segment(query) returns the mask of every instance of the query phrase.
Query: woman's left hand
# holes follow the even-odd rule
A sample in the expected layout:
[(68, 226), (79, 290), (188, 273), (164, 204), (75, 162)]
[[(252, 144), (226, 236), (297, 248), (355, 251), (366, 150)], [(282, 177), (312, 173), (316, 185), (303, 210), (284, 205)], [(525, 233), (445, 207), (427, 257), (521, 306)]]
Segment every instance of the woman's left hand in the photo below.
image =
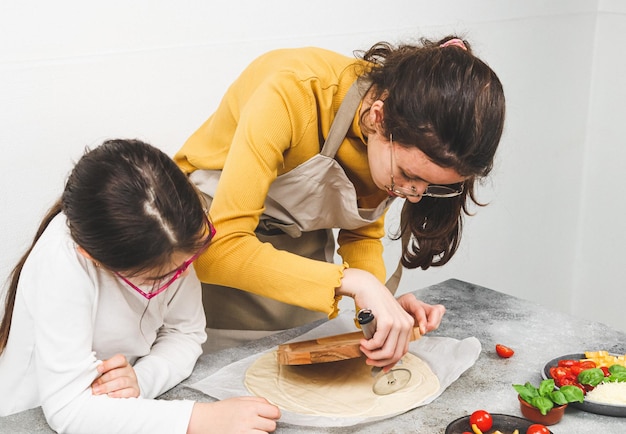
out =
[(438, 328), (444, 315), (446, 310), (444, 306), (440, 304), (435, 305), (431, 305), (417, 299), (414, 295), (409, 293), (399, 297), (397, 300), (407, 313), (413, 316), (416, 325), (419, 325), (420, 334), (423, 335)]
[(105, 360), (97, 367), (98, 371), (101, 375), (91, 384), (93, 395), (101, 395), (106, 394), (111, 397), (116, 398), (131, 398), (140, 396), (140, 390), (134, 369), (128, 362), (125, 356), (121, 354), (117, 354), (109, 359)]

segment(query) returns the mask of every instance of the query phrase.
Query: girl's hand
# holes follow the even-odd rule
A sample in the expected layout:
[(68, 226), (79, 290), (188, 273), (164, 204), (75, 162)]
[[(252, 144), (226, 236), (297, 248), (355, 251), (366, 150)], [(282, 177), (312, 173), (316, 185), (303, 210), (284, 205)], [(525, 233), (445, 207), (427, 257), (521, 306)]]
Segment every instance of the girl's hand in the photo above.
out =
[(280, 409), (263, 398), (250, 396), (245, 396), (209, 403), (195, 403), (193, 408), (190, 422), (186, 434), (207, 433), (268, 433), (276, 430), (276, 422), (280, 417)]
[(93, 395), (100, 395), (106, 394), (111, 397), (116, 398), (128, 398), (140, 396), (140, 390), (135, 372), (133, 368), (128, 362), (125, 356), (121, 354), (117, 354), (111, 358), (102, 362), (97, 368), (100, 375), (91, 385)]

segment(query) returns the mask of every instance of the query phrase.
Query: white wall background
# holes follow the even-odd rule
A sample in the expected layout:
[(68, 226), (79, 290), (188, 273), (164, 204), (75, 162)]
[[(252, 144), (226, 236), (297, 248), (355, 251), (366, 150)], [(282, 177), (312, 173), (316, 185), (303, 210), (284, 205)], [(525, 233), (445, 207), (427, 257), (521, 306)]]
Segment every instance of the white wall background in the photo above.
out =
[[(43, 214), (60, 193), (66, 175), (85, 147), (112, 137), (139, 137), (173, 154), (214, 109), (227, 86), (251, 59), (273, 48), (312, 45), (325, 47), (350, 55), (354, 49), (365, 49), (379, 40), (394, 42), (414, 40), (421, 36), (437, 38), (455, 31), (470, 40), (476, 53), (492, 66), (503, 82), (508, 102), (507, 124), (494, 171), (480, 192), (480, 198), (491, 203), (467, 221), (461, 250), (446, 267), (405, 272), (399, 294), (454, 277), (551, 306), (626, 331), (624, 277), (626, 233), (623, 170), (626, 154), (623, 126), (626, 121), (626, 49), (623, 32), (626, 27), (626, 4), (618, 0), (453, 0), (437, 2), (426, 0), (349, 1), (233, 0), (227, 2), (142, 0), (136, 1), (111, 0), (104, 2), (26, 0), (0, 3), (0, 273), (3, 280), (29, 243)], [(399, 253), (398, 245), (390, 242), (385, 256), (392, 271)], [(388, 220), (392, 229), (399, 219), (393, 209)]]

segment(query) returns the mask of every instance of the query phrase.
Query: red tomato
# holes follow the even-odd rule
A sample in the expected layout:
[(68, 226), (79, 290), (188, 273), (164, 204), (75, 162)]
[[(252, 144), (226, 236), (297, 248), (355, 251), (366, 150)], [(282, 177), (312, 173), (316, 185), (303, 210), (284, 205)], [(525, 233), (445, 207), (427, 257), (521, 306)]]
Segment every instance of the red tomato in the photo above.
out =
[(558, 366), (561, 367), (567, 367), (578, 366), (580, 362), (577, 360), (568, 359), (558, 360)]
[(580, 365), (577, 365), (570, 367), (570, 371), (575, 375), (578, 376), (578, 374), (584, 370)]
[(594, 361), (590, 360), (580, 361), (580, 366), (583, 370), (588, 369), (596, 368), (596, 364)]
[(503, 358), (507, 358), (511, 357), (514, 353), (514, 352), (515, 351), (510, 348), (500, 344), (496, 344), (496, 351), (499, 356)]
[(561, 382), (561, 383), (566, 379), (576, 380), (576, 376), (572, 373), (570, 369), (563, 367), (554, 367), (550, 369), (550, 374), (555, 381), (556, 383)]
[(549, 371), (550, 377), (556, 380), (557, 379), (557, 375), (556, 375), (558, 367), (553, 366), (549, 368)]
[(481, 431), (485, 432), (491, 429), (493, 424), (493, 420), (491, 414), (486, 411), (482, 410), (477, 410), (472, 413), (470, 417), (470, 425), (475, 424)]
[(539, 424), (533, 424), (527, 429), (526, 434), (549, 434), (550, 432), (546, 426)]
[(588, 384), (584, 384), (582, 385), (586, 392), (589, 392), (593, 390), (594, 388), (594, 386)]
[(607, 377), (611, 375), (608, 369), (609, 368), (605, 366), (601, 366), (600, 368), (603, 372), (605, 377)]

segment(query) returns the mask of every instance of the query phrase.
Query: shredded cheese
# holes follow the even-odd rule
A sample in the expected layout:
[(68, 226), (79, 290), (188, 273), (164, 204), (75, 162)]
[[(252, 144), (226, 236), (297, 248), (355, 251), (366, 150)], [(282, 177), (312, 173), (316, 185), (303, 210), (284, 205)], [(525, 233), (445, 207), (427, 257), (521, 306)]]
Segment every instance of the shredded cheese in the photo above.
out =
[(613, 382), (609, 383), (602, 383), (597, 386), (586, 394), (585, 400), (606, 404), (617, 405), (626, 405), (626, 383), (622, 382)]

